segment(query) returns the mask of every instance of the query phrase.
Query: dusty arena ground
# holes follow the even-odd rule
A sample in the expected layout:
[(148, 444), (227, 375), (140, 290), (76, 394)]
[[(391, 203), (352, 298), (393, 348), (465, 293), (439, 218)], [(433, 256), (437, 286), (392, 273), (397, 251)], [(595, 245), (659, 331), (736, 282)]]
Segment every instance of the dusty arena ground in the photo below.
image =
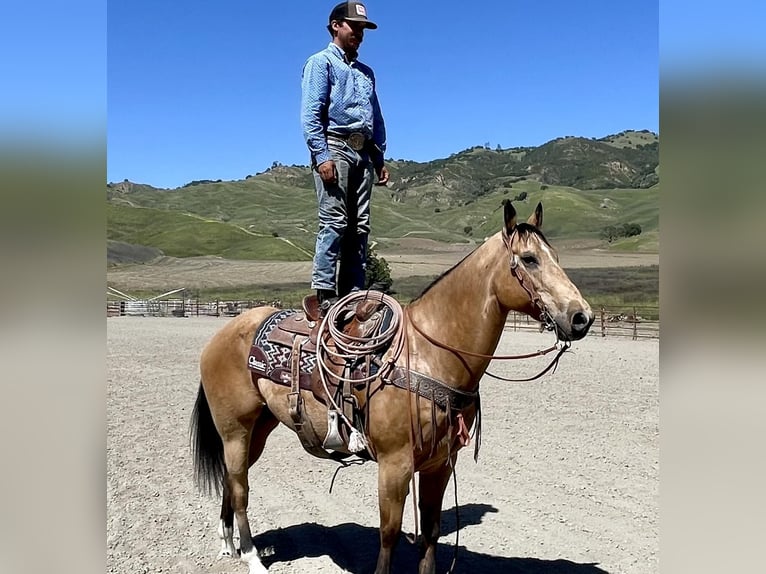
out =
[[(482, 383), (483, 439), (478, 464), (472, 460), (472, 448), (462, 453), (458, 464), (459, 550), (457, 572), (483, 574), (601, 574), (646, 574), (658, 572), (658, 418), (658, 342), (593, 336), (579, 342), (563, 357), (557, 371), (536, 382), (508, 383), (485, 377)], [(188, 424), (198, 385), (198, 356), (205, 342), (224, 324), (225, 318), (107, 318), (107, 501), (107, 571), (111, 573), (248, 573), (245, 565), (232, 559), (215, 559), (220, 545), (216, 534), (219, 500), (198, 494), (192, 481), (192, 466), (188, 443)], [(312, 458), (302, 450), (295, 435), (282, 427), (273, 433), (260, 461), (250, 470), (250, 516), (255, 543), (271, 573), (298, 574), (349, 572), (355, 574), (373, 572), (378, 548), (376, 466), (372, 463), (340, 470), (331, 493), (327, 493), (337, 464)], [(454, 491), (450, 483), (445, 499), (438, 572), (445, 573), (452, 557), (456, 523)], [(506, 332), (497, 353), (521, 353), (550, 345), (550, 334)], [(532, 375), (542, 364), (531, 361), (493, 362), (489, 371), (506, 376)], [(394, 573), (416, 572), (417, 550), (402, 538), (394, 561)], [(410, 498), (405, 509), (405, 532), (414, 532)]]

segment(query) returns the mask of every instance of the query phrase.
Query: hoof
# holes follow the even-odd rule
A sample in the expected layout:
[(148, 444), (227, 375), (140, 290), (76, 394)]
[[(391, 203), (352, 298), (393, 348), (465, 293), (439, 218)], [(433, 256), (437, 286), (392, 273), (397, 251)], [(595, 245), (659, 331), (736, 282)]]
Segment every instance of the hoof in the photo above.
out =
[(268, 574), (267, 568), (262, 564), (256, 550), (248, 554), (242, 554), (241, 559), (242, 561), (247, 563), (249, 569), (247, 574)]
[(217, 559), (226, 558), (235, 558), (239, 557), (239, 551), (233, 548), (224, 548), (219, 551)]

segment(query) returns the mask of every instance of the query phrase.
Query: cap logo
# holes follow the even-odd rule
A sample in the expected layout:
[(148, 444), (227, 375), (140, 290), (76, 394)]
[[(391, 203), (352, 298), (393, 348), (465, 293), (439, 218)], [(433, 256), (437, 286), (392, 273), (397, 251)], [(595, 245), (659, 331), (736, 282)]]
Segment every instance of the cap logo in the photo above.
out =
[(362, 16), (366, 18), (366, 10), (364, 6), (360, 4), (356, 4), (355, 7), (357, 15)]

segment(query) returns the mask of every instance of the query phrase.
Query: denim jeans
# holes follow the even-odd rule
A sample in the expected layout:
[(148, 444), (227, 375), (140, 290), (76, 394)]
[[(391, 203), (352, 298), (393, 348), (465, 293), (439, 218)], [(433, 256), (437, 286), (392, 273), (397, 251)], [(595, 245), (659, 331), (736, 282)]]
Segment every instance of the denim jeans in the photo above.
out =
[(373, 183), (373, 168), (368, 155), (363, 151), (358, 153), (341, 141), (328, 138), (328, 144), (337, 172), (337, 183), (325, 184), (315, 170), (314, 177), (319, 209), (319, 229), (316, 242), (311, 284), (312, 289), (335, 290), (341, 297), (352, 290), (365, 288), (366, 251), (370, 227), (370, 202)]

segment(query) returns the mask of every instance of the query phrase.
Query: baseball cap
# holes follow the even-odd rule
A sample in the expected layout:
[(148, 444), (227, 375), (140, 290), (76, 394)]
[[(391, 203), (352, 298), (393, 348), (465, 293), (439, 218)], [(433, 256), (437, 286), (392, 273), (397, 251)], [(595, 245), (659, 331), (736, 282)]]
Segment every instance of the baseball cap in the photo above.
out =
[(367, 13), (366, 8), (362, 3), (353, 1), (341, 2), (333, 8), (329, 18), (329, 22), (344, 20), (355, 22), (362, 22), (366, 24), (365, 27), (371, 29), (375, 29), (379, 27), (367, 18)]

